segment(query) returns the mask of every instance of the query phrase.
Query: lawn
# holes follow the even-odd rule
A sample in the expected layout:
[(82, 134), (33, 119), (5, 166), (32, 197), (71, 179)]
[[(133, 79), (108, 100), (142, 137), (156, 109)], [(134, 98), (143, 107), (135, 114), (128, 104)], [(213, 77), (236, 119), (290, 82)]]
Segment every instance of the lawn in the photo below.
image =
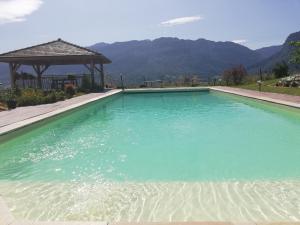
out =
[[(272, 80), (264, 81), (262, 85), (261, 91), (264, 92), (269, 92), (285, 94), (300, 96), (300, 88), (286, 87), (276, 87), (277, 79)], [(254, 90), (258, 91), (258, 84), (256, 83), (249, 83), (251, 84), (246, 84), (237, 86), (237, 87), (245, 89)]]

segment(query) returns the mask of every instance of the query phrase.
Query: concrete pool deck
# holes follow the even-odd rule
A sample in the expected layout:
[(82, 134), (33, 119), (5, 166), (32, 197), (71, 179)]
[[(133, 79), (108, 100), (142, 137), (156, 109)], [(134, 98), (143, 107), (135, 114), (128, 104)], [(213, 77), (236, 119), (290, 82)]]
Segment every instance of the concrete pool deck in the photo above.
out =
[(295, 96), (284, 94), (273, 93), (267, 92), (262, 92), (238, 88), (226, 87), (222, 86), (218, 86), (216, 87), (212, 87), (208, 88), (211, 90), (220, 91), (226, 93), (232, 94), (249, 98), (256, 99), (269, 102), (288, 106), (296, 108), (300, 108), (300, 96)]

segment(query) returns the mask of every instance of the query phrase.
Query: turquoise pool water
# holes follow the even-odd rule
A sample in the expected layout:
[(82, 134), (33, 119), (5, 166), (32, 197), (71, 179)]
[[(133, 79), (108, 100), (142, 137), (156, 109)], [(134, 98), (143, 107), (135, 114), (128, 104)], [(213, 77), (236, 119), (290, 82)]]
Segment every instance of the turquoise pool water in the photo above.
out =
[(57, 118), (33, 129), (28, 129), (21, 134), (0, 144), (0, 192), (17, 218), (35, 220), (97, 220), (113, 222), (127, 221), (131, 222), (192, 221), (300, 221), (300, 114), (299, 110), (215, 92), (197, 92), (121, 94), (99, 101)]
[(235, 180), (280, 179), (300, 178), (300, 116), (299, 112), (261, 103), (212, 92), (187, 92), (183, 93), (122, 94), (96, 103), (28, 132), (0, 145), (0, 179), (5, 180), (62, 181), (78, 180), (93, 181), (97, 180), (124, 181), (217, 181)]

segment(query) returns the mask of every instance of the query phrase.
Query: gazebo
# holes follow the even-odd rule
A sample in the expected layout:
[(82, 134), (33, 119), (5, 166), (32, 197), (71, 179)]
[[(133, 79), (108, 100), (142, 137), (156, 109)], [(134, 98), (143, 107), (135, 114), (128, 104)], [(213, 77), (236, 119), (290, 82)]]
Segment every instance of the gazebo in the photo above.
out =
[(103, 91), (105, 85), (104, 76), (104, 70), (103, 65), (111, 63), (111, 61), (102, 54), (92, 50), (58, 39), (54, 41), (21, 49), (5, 53), (0, 55), (0, 62), (9, 63), (11, 82), (11, 86), (12, 88), (16, 87), (16, 74), (21, 65), (32, 66), (37, 76), (37, 84), (38, 88), (42, 88), (42, 76), (49, 67), (53, 65), (84, 65), (89, 71), (91, 75), (91, 83), (93, 88), (95, 84), (95, 73), (97, 70), (100, 74), (100, 86)]

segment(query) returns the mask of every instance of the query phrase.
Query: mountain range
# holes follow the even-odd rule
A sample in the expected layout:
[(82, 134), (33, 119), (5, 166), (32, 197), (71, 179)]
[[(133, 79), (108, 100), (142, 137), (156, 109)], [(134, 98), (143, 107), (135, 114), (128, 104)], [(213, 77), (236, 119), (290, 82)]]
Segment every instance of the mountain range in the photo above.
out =
[[(270, 71), (275, 63), (284, 60), (288, 62), (292, 49), (288, 42), (293, 41), (300, 40), (300, 31), (289, 35), (285, 42), (281, 45), (261, 48), (256, 50), (252, 50), (242, 45), (231, 42), (217, 42), (204, 39), (192, 40), (186, 40), (175, 38), (164, 37), (153, 40), (118, 42), (110, 44), (104, 43), (98, 43), (89, 47), (91, 49), (100, 52), (112, 60), (113, 63), (105, 66), (105, 70), (114, 80), (120, 80), (120, 74), (123, 74), (127, 83), (131, 83), (140, 84), (143, 80), (168, 79), (175, 79), (179, 76), (184, 75), (195, 75), (204, 78), (221, 75), (224, 70), (237, 65), (243, 64), (247, 69), (250, 74), (255, 73), (261, 68), (264, 71)], [(76, 66), (52, 67), (47, 71), (49, 74), (80, 73), (86, 72), (83, 67)], [(7, 83), (9, 79), (8, 74), (8, 66), (0, 63), (0, 82)], [(297, 68), (292, 66), (293, 69)]]
[[(289, 35), (285, 42), (280, 46), (275, 46), (271, 47), (271, 53), (273, 50), (273, 54), (272, 54), (268, 57), (264, 59), (260, 62), (251, 66), (247, 67), (249, 71), (258, 70), (258, 68), (262, 68), (263, 71), (268, 71), (272, 70), (272, 69), (276, 63), (284, 61), (288, 63), (291, 70), (294, 71), (298, 71), (300, 70), (299, 65), (294, 65), (290, 63), (291, 56), (294, 47), (293, 47), (289, 44), (294, 41), (300, 41), (300, 32), (296, 32)], [(265, 51), (264, 49), (260, 49), (260, 50), (256, 50), (260, 52), (261, 52), (261, 50)], [(270, 49), (266, 51), (270, 52)]]

